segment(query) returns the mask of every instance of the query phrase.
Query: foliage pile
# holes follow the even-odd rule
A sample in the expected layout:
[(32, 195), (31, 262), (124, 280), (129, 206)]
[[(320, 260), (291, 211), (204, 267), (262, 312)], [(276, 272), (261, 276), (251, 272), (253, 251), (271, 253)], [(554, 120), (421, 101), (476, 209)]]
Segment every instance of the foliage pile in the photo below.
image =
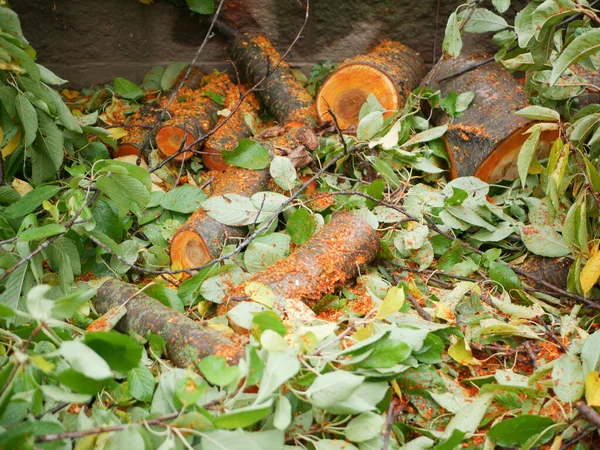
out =
[[(459, 56), (463, 33), (492, 33), (500, 48), (495, 59), (509, 69), (525, 72), (531, 105), (518, 113), (537, 121), (518, 158), (519, 180), (489, 185), (472, 176), (447, 181), (445, 171), (448, 158), (442, 138), (448, 126), (430, 127), (435, 109), (457, 118), (474, 99), (471, 91), (444, 96), (430, 88), (416, 89), (403, 110), (388, 116), (373, 96), (363, 105), (355, 134), (343, 134), (334, 128), (322, 130), (314, 164), (298, 173), (286, 158), (270, 156), (262, 146), (245, 143), (225, 158), (229, 164), (255, 169), (269, 168), (276, 185), (258, 198), (240, 198), (237, 205), (219, 196), (208, 199), (202, 188), (212, 178), (194, 158), (183, 166), (157, 166), (156, 152), (148, 162), (156, 171), (110, 159), (109, 148), (129, 131), (127, 117), (146, 101), (170, 89), (184, 64), (152, 69), (141, 87), (125, 79), (83, 92), (61, 91), (69, 109), (54, 87), (64, 81), (36, 63), (13, 10), (0, 6), (0, 143), (5, 181), (0, 187), (0, 448), (263, 449), (388, 449), (597, 448), (600, 400), (600, 332), (598, 328), (600, 257), (600, 104), (578, 105), (583, 95), (599, 91), (580, 76), (581, 69), (597, 73), (600, 62), (600, 18), (586, 1), (560, 0), (530, 1), (510, 26), (503, 17), (511, 0), (492, 0), (494, 12), (471, 0), (449, 17), (444, 42), (445, 58)], [(298, 316), (282, 314), (266, 291), (222, 317), (217, 312), (234, 285), (283, 258), (321, 229), (336, 210), (352, 210), (379, 231), (383, 250), (353, 284), (323, 298)], [(100, 318), (90, 302), (107, 276), (138, 284), (148, 296), (222, 331), (231, 324), (249, 331), (245, 357), (235, 366), (214, 355), (200, 360), (195, 371), (171, 367), (161, 335), (121, 334), (111, 329), (126, 312), (126, 305)], [(224, 247), (225, 259), (184, 280), (181, 270), (169, 270), (168, 241), (192, 212), (203, 206), (214, 219), (229, 225), (269, 226), (245, 248)], [(537, 160), (535, 151), (542, 130), (560, 131), (548, 158)], [(313, 95), (331, 64), (317, 66), (306, 81)], [(533, 272), (532, 255), (558, 259), (548, 262), (551, 278)], [(568, 267), (567, 287), (557, 285), (559, 261)], [(317, 187), (299, 181), (320, 172)], [(184, 169), (186, 184), (173, 187)], [(284, 205), (282, 216), (270, 221), (274, 212)]]

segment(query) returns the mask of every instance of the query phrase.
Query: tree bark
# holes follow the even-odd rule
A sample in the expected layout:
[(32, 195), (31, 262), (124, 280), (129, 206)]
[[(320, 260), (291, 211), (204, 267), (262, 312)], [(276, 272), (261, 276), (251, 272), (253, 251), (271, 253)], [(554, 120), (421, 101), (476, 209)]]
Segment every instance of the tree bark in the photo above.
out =
[[(247, 227), (234, 227), (222, 224), (208, 216), (205, 210), (199, 209), (190, 216), (185, 224), (179, 229), (171, 240), (170, 249), (170, 254), (172, 266), (180, 268), (198, 267), (219, 256), (222, 250), (223, 246), (245, 236), (247, 232)], [(267, 189), (270, 177), (268, 169), (260, 170), (249, 170), (236, 167), (229, 167), (222, 175), (217, 177), (213, 184), (212, 196), (218, 196), (226, 194), (237, 194), (249, 197), (253, 194)]]
[(423, 61), (419, 54), (398, 42), (390, 41), (383, 41), (366, 55), (360, 55), (344, 62), (334, 71), (330, 75), (323, 84), (317, 96), (317, 111), (320, 121), (332, 120), (327, 108), (332, 110), (341, 128), (345, 128), (358, 122), (360, 108), (372, 93), (387, 111), (397, 110), (403, 107), (408, 96), (419, 84), (425, 74), (425, 69)]
[[(533, 125), (532, 121), (513, 114), (528, 105), (527, 95), (521, 83), (499, 64), (491, 63), (438, 83), (437, 80), (486, 59), (485, 57), (467, 57), (453, 59), (445, 59), (440, 65), (431, 86), (440, 89), (443, 95), (447, 95), (451, 92), (461, 93), (472, 91), (476, 94), (469, 108), (451, 122), (444, 138), (451, 163), (450, 174), (452, 178), (464, 176), (475, 176), (486, 182), (492, 183), (505, 179), (515, 179), (518, 175), (516, 163), (520, 149), (529, 135), (524, 133)], [(556, 132), (546, 131), (541, 136), (538, 155), (547, 155), (554, 140), (558, 137)], [(437, 127), (450, 121), (449, 117), (444, 114), (434, 116), (434, 122)]]
[[(179, 93), (179, 98), (170, 107), (171, 118), (162, 124), (155, 137), (157, 148), (165, 157), (173, 155), (182, 147), (182, 142), (186, 139), (183, 145), (187, 145), (198, 137), (203, 135), (212, 129), (218, 120), (218, 111), (222, 110), (224, 106), (216, 102), (209, 96), (226, 98), (227, 91), (234, 86), (228, 76), (224, 73), (205, 77), (204, 84), (197, 89), (191, 89), (184, 86)], [(193, 154), (191, 150), (180, 154), (173, 159), (176, 161), (188, 160)]]
[(300, 122), (305, 128), (314, 129), (317, 124), (316, 112), (313, 99), (297, 80), (288, 64), (283, 60), (272, 74), (271, 72), (281, 57), (266, 36), (262, 34), (249, 34), (235, 33), (230, 36), (229, 51), (239, 71), (246, 78), (248, 85), (254, 85), (267, 75), (270, 74), (261, 85), (258, 94), (280, 124), (285, 125), (291, 122)]
[[(538, 279), (547, 281), (562, 289), (567, 289), (568, 276), (573, 260), (567, 257), (548, 258), (536, 255), (531, 255), (526, 258), (522, 264), (517, 267)], [(531, 284), (533, 288), (543, 290), (544, 286), (531, 280), (520, 277), (525, 283)]]
[[(579, 64), (570, 67), (570, 70), (578, 76), (584, 78), (587, 83), (596, 87), (591, 89), (595, 89), (600, 88), (600, 74), (597, 70), (595, 72), (585, 68)], [(600, 92), (596, 91), (587, 91), (578, 96), (579, 103), (579, 107), (582, 108), (591, 104), (600, 104)]]
[(325, 295), (333, 292), (357, 276), (361, 267), (374, 259), (380, 247), (380, 241), (376, 231), (365, 220), (350, 212), (339, 212), (316, 234), (287, 258), (279, 261), (265, 270), (255, 274), (245, 283), (238, 287), (233, 294), (229, 303), (228, 308), (240, 301), (251, 300), (251, 294), (245, 290), (250, 283), (259, 283), (268, 286), (276, 296), (302, 301), (311, 306)]
[(207, 321), (195, 321), (180, 313), (169, 308), (126, 283), (111, 278), (101, 286), (94, 301), (94, 306), (99, 313), (103, 314), (116, 306), (123, 305), (127, 310), (125, 316), (117, 323), (116, 328), (123, 333), (133, 331), (145, 337), (151, 332), (160, 335), (165, 339), (167, 352), (170, 359), (176, 366), (184, 368), (194, 367), (199, 360), (207, 356), (214, 355), (222, 356), (231, 364), (236, 364), (243, 355), (244, 349), (241, 339), (235, 335), (216, 330)]

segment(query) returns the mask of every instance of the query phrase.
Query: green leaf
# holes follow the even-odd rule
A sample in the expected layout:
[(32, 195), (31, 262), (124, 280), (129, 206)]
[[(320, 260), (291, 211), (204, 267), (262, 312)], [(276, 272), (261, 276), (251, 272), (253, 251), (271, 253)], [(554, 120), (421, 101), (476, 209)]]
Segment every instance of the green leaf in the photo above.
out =
[(24, 142), (25, 146), (30, 146), (36, 138), (38, 127), (38, 117), (34, 108), (31, 102), (23, 93), (18, 93), (16, 100), (16, 108), (18, 116), (24, 129), (24, 135), (25, 133)]
[(142, 86), (143, 90), (146, 91), (152, 90), (156, 91), (161, 90), (161, 79), (163, 76), (165, 71), (165, 67), (161, 66), (154, 66), (146, 73), (143, 79)]
[(201, 208), (201, 203), (208, 198), (207, 197), (203, 190), (189, 184), (185, 184), (182, 186), (176, 187), (163, 196), (160, 201), (160, 205), (164, 208), (173, 211), (187, 214), (192, 213)]
[(527, 106), (514, 113), (514, 114), (534, 120), (547, 121), (560, 121), (560, 114), (556, 111), (552, 109), (540, 106)]
[(502, 14), (503, 13), (507, 11), (510, 6), (511, 1), (509, 0), (492, 0), (492, 3), (498, 12)]
[(94, 297), (97, 291), (96, 289), (85, 289), (81, 290), (78, 290), (74, 293), (56, 300), (53, 304), (52, 311), (52, 316), (57, 319), (64, 319), (72, 317), (82, 304)]
[(90, 348), (80, 341), (64, 341), (59, 349), (60, 354), (64, 357), (74, 370), (93, 380), (102, 380), (113, 376), (112, 372), (106, 361)]
[(372, 138), (384, 125), (384, 121), (382, 112), (378, 111), (372, 111), (360, 120), (358, 125), (357, 132), (357, 138), (362, 141), (368, 140)]
[(249, 432), (238, 429), (234, 431), (222, 430), (209, 431), (204, 433), (199, 450), (282, 450), (285, 446), (285, 436), (282, 431), (273, 429), (256, 432)]
[(453, 58), (455, 58), (459, 55), (462, 48), (462, 40), (459, 26), (456, 12), (453, 12), (450, 16), (447, 23), (446, 27), (444, 41), (443, 39), (442, 49), (444, 53)]
[(374, 156), (367, 156), (367, 160), (370, 161), (373, 166), (385, 180), (389, 183), (392, 188), (398, 188), (400, 185), (400, 180), (398, 176), (394, 170), (388, 162), (381, 158)]
[(213, 14), (215, 11), (215, 4), (214, 0), (186, 0), (188, 7), (194, 12), (201, 14)]
[(474, 433), (477, 429), (493, 399), (493, 394), (480, 394), (476, 399), (459, 410), (449, 423), (444, 433), (444, 438), (449, 438), (456, 429), (466, 433)]
[[(539, 434), (555, 423), (551, 418), (534, 415), (520, 415), (520, 416), (502, 421), (493, 426), (487, 434), (487, 438), (504, 447), (511, 447), (520, 446), (526, 443), (530, 438)], [(542, 444), (544, 441), (538, 441), (538, 444)], [(553, 435), (550, 432), (549, 436)]]
[(527, 249), (536, 254), (541, 256), (552, 257), (557, 257), (569, 255), (571, 253), (569, 247), (564, 243), (564, 239), (551, 226), (545, 225), (529, 225), (522, 226), (520, 232), (521, 238)]
[(284, 337), (287, 332), (287, 328), (282, 322), (277, 313), (271, 310), (267, 310), (254, 315), (252, 322), (252, 332), (259, 340), (261, 333), (268, 329), (273, 331)]
[(254, 205), (250, 198), (236, 194), (227, 194), (222, 196), (212, 196), (202, 203), (202, 207), (210, 217), (225, 225), (236, 226), (243, 226), (258, 222), (258, 217), (261, 215), (259, 210)]
[(58, 92), (50, 88), (46, 87), (45, 91), (50, 98), (53, 104), (56, 109), (56, 113), (59, 119), (63, 126), (69, 130), (79, 133), (82, 132), (81, 128), (69, 109), (63, 101), (61, 97)]
[(160, 86), (163, 91), (167, 91), (174, 87), (175, 82), (185, 68), (186, 69), (190, 64), (186, 62), (173, 62), (166, 67), (160, 81)]
[(263, 236), (257, 238), (250, 243), (244, 253), (244, 263), (248, 272), (253, 273), (261, 271), (274, 264), (278, 261), (284, 258), (289, 254), (290, 246), (290, 236), (282, 233), (275, 233)]
[(527, 139), (523, 145), (519, 153), (517, 163), (518, 171), (522, 186), (525, 187), (530, 165), (535, 155), (541, 134), (541, 128), (536, 128)]
[(48, 237), (63, 233), (67, 231), (62, 225), (54, 223), (39, 227), (30, 228), (24, 231), (19, 235), (19, 239), (26, 241), (42, 240)]
[(144, 95), (143, 91), (137, 84), (130, 81), (124, 78), (116, 77), (113, 84), (116, 92), (122, 97), (129, 100), (134, 100), (141, 99)]
[(254, 405), (237, 409), (214, 418), (213, 417), (213, 422), (218, 428), (227, 429), (234, 429), (248, 427), (258, 422), (267, 416), (271, 411), (271, 401), (266, 404), (258, 405)]
[(553, 63), (552, 72), (550, 78), (550, 85), (553, 86), (568, 67), (592, 55), (600, 50), (600, 29), (590, 29), (586, 32), (578, 36), (565, 48), (557, 59)]
[(508, 24), (505, 19), (490, 11), (485, 8), (476, 8), (474, 12), (464, 27), (464, 30), (471, 33), (483, 33), (499, 31), (508, 27)]
[(64, 155), (64, 137), (62, 133), (55, 124), (54, 120), (45, 113), (38, 109), (39, 133), (32, 146), (34, 150), (32, 154), (32, 179), (37, 183), (54, 178), (62, 164)]
[(492, 261), (489, 266), (489, 275), (492, 280), (497, 282), (501, 284), (503, 288), (509, 291), (515, 289), (522, 289), (522, 284), (521, 280), (517, 277), (516, 273), (509, 267), (495, 261)]
[(223, 357), (214, 355), (203, 358), (199, 363), (198, 366), (204, 377), (208, 382), (216, 386), (226, 386), (236, 379), (239, 370), (237, 366), (229, 366)]
[(325, 408), (342, 402), (348, 398), (363, 382), (365, 378), (343, 370), (339, 370), (325, 374), (319, 375), (305, 393), (312, 404), (320, 408)]
[(96, 181), (98, 189), (114, 202), (118, 209), (120, 217), (124, 217), (130, 210), (130, 205), (132, 200), (144, 207), (148, 203), (150, 196), (148, 189), (138, 180), (127, 174), (119, 173), (113, 173), (109, 175), (100, 177)]
[(263, 371), (263, 375), (261, 379), (258, 393), (255, 402), (257, 404), (263, 401), (267, 398), (277, 389), (300, 371), (300, 363), (295, 355), (291, 355), (285, 352), (269, 352), (267, 361)]
[(396, 286), (389, 287), (389, 289), (383, 301), (378, 308), (376, 318), (381, 320), (387, 317), (391, 314), (398, 312), (404, 303), (405, 299), (404, 289)]
[(580, 399), (584, 393), (585, 379), (581, 363), (576, 356), (565, 354), (555, 361), (552, 373), (552, 387), (557, 398), (561, 401), (567, 403), (573, 403)]
[(23, 34), (19, 18), (16, 12), (5, 6), (0, 6), (0, 30), (13, 36), (21, 41), (27, 45), (28, 42)]
[(113, 378), (107, 378), (103, 380), (97, 380), (91, 379), (72, 369), (68, 369), (61, 372), (58, 376), (58, 380), (61, 384), (78, 393), (82, 394), (93, 395), (97, 393), (113, 382)]
[(251, 139), (241, 139), (238, 143), (237, 147), (231, 151), (227, 150), (220, 152), (225, 163), (239, 167), (256, 170), (268, 168), (270, 164), (270, 159), (269, 154), (265, 147)]
[(6, 282), (4, 291), (0, 296), (0, 304), (8, 305), (12, 310), (16, 310), (21, 296), (26, 273), (29, 265), (25, 263), (13, 271)]
[(93, 350), (105, 360), (113, 370), (120, 371), (127, 371), (137, 367), (142, 355), (142, 347), (129, 336), (113, 331), (107, 332), (89, 332), (84, 336), (83, 343)]
[(63, 79), (59, 77), (54, 73), (45, 67), (39, 64), (36, 64), (40, 72), (41, 82), (51, 85), (61, 85), (67, 83), (68, 81)]
[(382, 428), (385, 423), (385, 419), (382, 415), (371, 412), (364, 412), (350, 421), (346, 426), (344, 430), (344, 433), (347, 439), (352, 442), (363, 442), (372, 439), (381, 434)]
[(581, 358), (583, 369), (584, 374), (588, 374), (590, 371), (597, 370), (600, 360), (600, 331), (596, 331), (584, 340), (581, 350)]
[(286, 229), (290, 236), (292, 241), (297, 244), (303, 244), (313, 235), (316, 230), (316, 222), (313, 216), (307, 209), (299, 208), (290, 215), (286, 224)]
[(403, 144), (400, 147), (404, 147), (413, 145), (424, 142), (428, 142), (443, 136), (447, 130), (448, 126), (447, 124), (441, 126), (435, 127), (419, 133), (414, 136)]
[(274, 156), (270, 166), (270, 173), (276, 184), (281, 188), (285, 190), (290, 190), (296, 185), (296, 170), (289, 158), (278, 156)]
[(47, 185), (48, 186), (43, 186), (37, 187), (23, 196), (16, 202), (7, 207), (4, 212), (7, 217), (11, 219), (17, 219), (35, 211), (39, 207), (41, 206), (44, 201), (50, 199), (60, 191), (60, 187)]

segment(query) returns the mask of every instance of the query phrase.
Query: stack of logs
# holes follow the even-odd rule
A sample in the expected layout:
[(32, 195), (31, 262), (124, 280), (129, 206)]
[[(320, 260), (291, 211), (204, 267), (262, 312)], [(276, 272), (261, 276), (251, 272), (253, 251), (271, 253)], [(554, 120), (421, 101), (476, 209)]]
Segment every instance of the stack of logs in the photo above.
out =
[[(234, 149), (241, 138), (256, 139), (273, 154), (288, 155), (298, 168), (311, 162), (306, 155), (318, 146), (315, 131), (318, 124), (334, 120), (349, 134), (358, 122), (360, 108), (372, 93), (389, 114), (402, 108), (410, 94), (425, 79), (424, 63), (416, 52), (396, 42), (384, 41), (369, 53), (341, 63), (324, 82), (315, 103), (265, 36), (231, 32), (230, 53), (238, 71), (250, 86), (261, 85), (255, 91), (280, 126), (255, 137), (249, 122), (257, 122), (260, 109), (259, 99), (248, 88), (232, 82), (226, 74), (213, 74), (203, 77), (194, 72), (178, 95), (180, 101), (154, 137), (156, 148), (165, 158), (177, 154), (174, 160), (181, 163), (200, 150), (206, 168), (225, 172), (212, 184), (212, 196), (235, 194), (248, 196), (267, 189), (270, 178), (268, 170), (249, 170), (227, 166), (220, 155), (221, 151)], [(443, 61), (431, 78), (430, 86), (440, 89), (441, 93), (474, 91), (475, 97), (471, 107), (451, 123), (444, 138), (451, 161), (450, 177), (474, 175), (490, 183), (515, 177), (515, 160), (533, 122), (511, 114), (527, 105), (527, 97), (521, 83), (498, 64), (488, 64), (454, 77), (458, 70), (478, 63), (480, 58), (467, 56), (460, 59)], [(310, 307), (317, 300), (355, 278), (361, 267), (373, 260), (380, 249), (378, 234), (366, 221), (351, 213), (338, 211), (321, 231), (283, 260), (255, 275), (232, 292), (225, 308), (230, 309), (240, 302), (252, 300), (252, 292), (247, 290), (248, 283), (256, 282), (268, 286), (277, 297), (302, 301)], [(95, 302), (96, 309), (102, 314), (127, 302), (127, 314), (118, 324), (118, 329), (146, 335), (149, 331), (160, 334), (166, 339), (168, 355), (177, 366), (188, 367), (206, 355), (218, 354), (235, 363), (243, 354), (240, 337), (217, 331), (205, 322), (191, 320), (121, 282), (110, 280), (102, 286)], [(170, 253), (173, 266), (178, 269), (198, 267), (219, 256), (224, 245), (247, 235), (247, 229), (220, 224), (201, 209), (193, 214), (172, 239)], [(116, 149), (118, 154), (138, 153), (148, 137), (149, 130), (140, 128)], [(131, 122), (139, 124), (154, 123), (159, 109), (142, 109)], [(451, 119), (438, 114), (433, 118), (435, 125), (445, 124)], [(546, 133), (540, 141), (549, 145), (556, 136)], [(222, 110), (235, 111), (225, 123)], [(206, 139), (201, 138), (220, 123), (220, 128)], [(186, 153), (180, 150), (193, 142), (199, 142)], [(238, 107), (241, 96), (246, 98)]]

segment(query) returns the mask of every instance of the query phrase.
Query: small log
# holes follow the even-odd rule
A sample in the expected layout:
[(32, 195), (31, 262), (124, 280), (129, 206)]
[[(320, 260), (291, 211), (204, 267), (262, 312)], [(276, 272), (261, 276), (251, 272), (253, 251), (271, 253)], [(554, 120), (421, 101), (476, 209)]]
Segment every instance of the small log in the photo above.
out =
[(317, 96), (317, 111), (320, 121), (327, 121), (333, 119), (328, 111), (329, 106), (334, 113), (341, 128), (346, 128), (351, 125), (358, 123), (360, 109), (370, 94), (375, 95), (378, 100), (389, 113), (403, 107), (408, 96), (419, 84), (425, 75), (425, 69), (423, 61), (419, 54), (398, 42), (390, 41), (383, 41), (369, 53), (352, 58), (340, 64), (338, 68), (330, 74), (321, 87)]
[[(185, 224), (181, 226), (172, 239), (170, 245), (170, 254), (172, 267), (183, 268), (198, 267), (219, 256), (224, 245), (245, 236), (247, 232), (247, 227), (234, 227), (225, 225), (213, 219), (203, 209), (199, 209), (190, 216)], [(237, 194), (249, 197), (254, 194), (267, 189), (270, 177), (268, 169), (262, 170), (249, 170), (236, 167), (230, 167), (221, 175), (217, 177), (213, 183), (212, 197), (227, 194)]]
[[(256, 96), (251, 92), (242, 103), (233, 116), (221, 119), (222, 121), (226, 120), (225, 124), (207, 139), (202, 156), (203, 163), (209, 170), (218, 170), (223, 171), (230, 166), (223, 161), (220, 155), (222, 150), (233, 150), (241, 139), (252, 137), (252, 128), (247, 124), (247, 119), (256, 120), (260, 111), (260, 105)], [(225, 99), (225, 107), (231, 111), (234, 109), (240, 98), (240, 86), (233, 85), (227, 92)]]
[[(521, 264), (516, 267), (535, 278), (548, 282), (559, 288), (563, 289), (567, 288), (568, 275), (573, 261), (571, 258), (565, 257), (549, 258), (536, 255), (530, 255)], [(527, 278), (519, 276), (522, 280), (536, 289), (542, 290), (546, 289), (543, 285)]]
[[(228, 91), (233, 85), (227, 74), (222, 73), (208, 76), (205, 84), (197, 89), (182, 88), (179, 94), (181, 101), (177, 100), (170, 107), (171, 118), (162, 124), (155, 137), (157, 148), (163, 156), (168, 157), (176, 153), (184, 145), (188, 145), (198, 137), (208, 132), (218, 121), (218, 112), (224, 108), (205, 94), (208, 92), (215, 95), (225, 97)], [(191, 150), (178, 155), (174, 160), (180, 162), (188, 159), (194, 154)]]
[(127, 312), (116, 326), (117, 330), (126, 333), (133, 331), (145, 337), (150, 332), (160, 335), (165, 339), (167, 352), (170, 359), (176, 366), (184, 368), (194, 367), (199, 360), (207, 356), (214, 355), (222, 356), (231, 364), (237, 363), (244, 353), (244, 347), (239, 337), (233, 334), (229, 334), (213, 329), (207, 321), (195, 321), (180, 313), (169, 308), (126, 283), (111, 278), (101, 286), (94, 301), (94, 307), (99, 313), (104, 314), (114, 307), (121, 305), (126, 306)]
[(374, 259), (380, 247), (380, 240), (376, 231), (365, 220), (350, 212), (338, 212), (320, 232), (314, 235), (287, 258), (279, 261), (265, 270), (255, 274), (245, 283), (239, 286), (231, 297), (230, 308), (237, 301), (251, 300), (245, 291), (245, 287), (252, 282), (260, 283), (270, 287), (275, 295), (288, 299), (299, 300), (311, 306), (325, 295), (344, 285), (358, 275), (360, 268)]
[[(163, 96), (160, 101), (145, 105), (134, 114), (128, 123), (131, 127), (127, 136), (124, 137), (115, 149), (113, 157), (120, 157), (130, 155), (138, 155), (141, 148), (147, 140), (151, 138), (152, 126), (156, 123), (168, 101), (168, 96)], [(199, 68), (194, 66), (191, 70), (189, 75), (182, 89), (195, 89), (200, 85), (203, 75)], [(187, 69), (183, 69), (173, 86), (178, 86)], [(142, 126), (133, 126), (135, 125), (144, 125)]]
[(244, 34), (237, 32), (231, 32), (229, 51), (239, 71), (243, 74), (250, 85), (254, 85), (267, 75), (270, 74), (261, 85), (258, 93), (264, 103), (273, 114), (280, 124), (285, 125), (291, 122), (298, 122), (308, 129), (314, 129), (318, 123), (313, 99), (298, 81), (287, 63), (283, 60), (272, 74), (271, 71), (280, 59), (280, 56), (266, 36), (262, 34)]
[[(444, 96), (451, 92), (462, 93), (474, 90), (475, 96), (469, 108), (451, 123), (444, 137), (447, 151), (451, 161), (450, 174), (452, 178), (467, 176), (475, 176), (490, 184), (505, 179), (515, 179), (518, 175), (516, 162), (522, 145), (529, 136), (525, 132), (533, 125), (532, 121), (513, 114), (528, 105), (527, 95), (521, 83), (499, 64), (495, 63), (487, 64), (437, 84), (436, 80), (455, 73), (464, 68), (481, 62), (486, 57), (465, 57), (454, 59), (445, 59), (440, 65), (432, 86), (440, 89)], [(541, 134), (538, 156), (547, 156), (554, 140), (559, 136), (556, 131), (546, 131)], [(440, 114), (434, 117), (435, 126), (439, 126), (449, 121), (448, 115)]]

